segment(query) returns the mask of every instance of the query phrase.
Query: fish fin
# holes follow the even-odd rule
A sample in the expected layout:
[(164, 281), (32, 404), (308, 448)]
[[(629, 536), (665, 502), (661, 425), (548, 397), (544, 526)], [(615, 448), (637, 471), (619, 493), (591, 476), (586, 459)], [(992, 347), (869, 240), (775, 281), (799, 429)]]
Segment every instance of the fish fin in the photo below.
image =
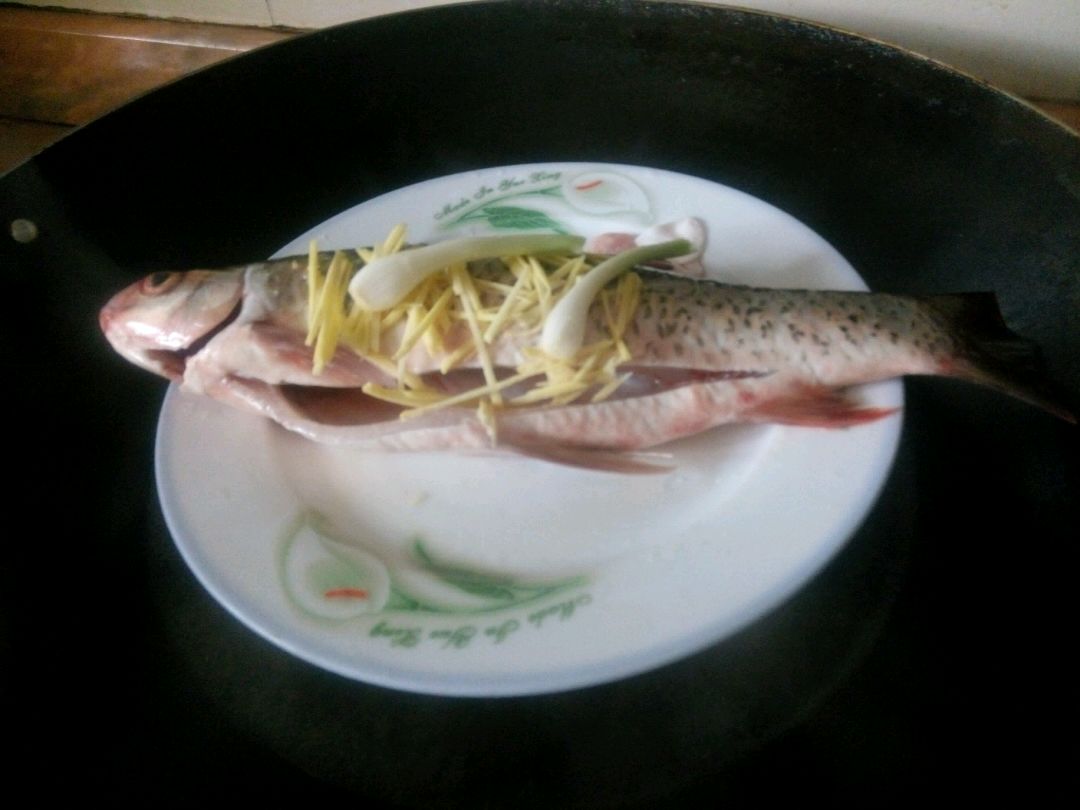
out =
[(555, 445), (521, 439), (507, 440), (500, 436), (498, 446), (520, 455), (557, 464), (594, 471), (627, 474), (668, 474), (674, 470), (674, 465), (659, 462), (672, 460), (670, 454), (609, 451), (610, 450)]
[(759, 421), (810, 427), (841, 428), (859, 425), (879, 420), (895, 413), (900, 409), (863, 406), (854, 401), (844, 392), (824, 387), (807, 386), (782, 397), (769, 399), (753, 406), (746, 412), (750, 418)]
[(923, 297), (922, 302), (945, 321), (949, 330), (963, 347), (955, 368), (948, 370), (955, 376), (990, 387), (1039, 407), (1071, 423), (1076, 423), (1076, 417), (1062, 402), (1062, 393), (1044, 377), (1038, 346), (1009, 330), (994, 294), (983, 292)]

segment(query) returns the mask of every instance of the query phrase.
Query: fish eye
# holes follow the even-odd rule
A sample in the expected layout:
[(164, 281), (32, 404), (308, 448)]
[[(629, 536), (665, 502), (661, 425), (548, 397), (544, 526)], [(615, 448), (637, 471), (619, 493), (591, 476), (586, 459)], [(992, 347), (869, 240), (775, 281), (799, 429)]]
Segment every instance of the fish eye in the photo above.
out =
[(178, 272), (158, 271), (143, 279), (140, 286), (140, 291), (145, 294), (150, 295), (157, 295), (162, 294), (172, 289), (180, 280), (182, 274)]

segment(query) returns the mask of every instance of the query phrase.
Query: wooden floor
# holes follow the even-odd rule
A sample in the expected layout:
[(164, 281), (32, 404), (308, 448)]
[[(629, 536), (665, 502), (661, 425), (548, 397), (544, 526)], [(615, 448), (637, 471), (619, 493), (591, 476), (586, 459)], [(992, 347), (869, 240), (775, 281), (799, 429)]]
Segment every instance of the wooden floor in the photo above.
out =
[(294, 36), (296, 32), (106, 15), (0, 6), (0, 174), (14, 167), (73, 129), (168, 81), (249, 50)]
[[(10, 170), (75, 128), (160, 85), (198, 69), (249, 50), (294, 36), (298, 32), (5, 6), (0, 6), (0, 174)], [(1080, 104), (1037, 101), (1038, 107), (1075, 129), (1080, 130)]]

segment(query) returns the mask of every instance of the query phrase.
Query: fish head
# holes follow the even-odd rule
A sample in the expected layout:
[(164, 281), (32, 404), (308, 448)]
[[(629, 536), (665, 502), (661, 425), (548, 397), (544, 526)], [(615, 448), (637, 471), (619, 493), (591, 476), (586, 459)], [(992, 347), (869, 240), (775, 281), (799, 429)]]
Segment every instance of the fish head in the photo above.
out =
[(232, 320), (240, 305), (244, 286), (243, 269), (223, 271), (194, 270), (183, 272), (155, 272), (117, 293), (101, 310), (99, 320), (102, 331), (117, 352), (136, 365), (176, 381), (181, 380), (187, 358)]

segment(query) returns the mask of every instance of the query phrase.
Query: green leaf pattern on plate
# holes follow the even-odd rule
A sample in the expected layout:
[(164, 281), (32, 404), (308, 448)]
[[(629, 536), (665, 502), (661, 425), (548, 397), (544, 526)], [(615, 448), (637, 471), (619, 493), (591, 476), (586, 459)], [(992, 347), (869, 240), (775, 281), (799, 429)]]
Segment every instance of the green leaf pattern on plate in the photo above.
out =
[[(643, 224), (651, 222), (653, 217), (647, 192), (635, 181), (624, 175), (606, 170), (591, 170), (564, 177), (562, 172), (535, 172), (529, 175), (505, 178), (496, 186), (482, 185), (456, 202), (446, 204), (435, 216), (442, 229), (448, 230), (467, 225), (484, 225), (491, 230), (547, 230), (559, 233), (571, 233), (570, 227), (559, 218), (560, 212), (575, 217), (628, 216)], [(530, 200), (537, 200), (538, 207), (525, 204)]]
[(482, 218), (486, 219), (490, 227), (497, 229), (522, 230), (548, 229), (558, 233), (568, 233), (565, 228), (545, 213), (534, 209), (512, 206), (487, 206), (478, 212)]
[(394, 612), (406, 612), (451, 615), (478, 615), (520, 607), (585, 584), (587, 578), (579, 576), (547, 581), (526, 581), (504, 574), (483, 571), (438, 560), (420, 537), (412, 541), (408, 569), (394, 570), (369, 550), (337, 537), (320, 515), (308, 511), (295, 519), (287, 529), (281, 547), (279, 569), (282, 586), (290, 602), (303, 613), (324, 619), (342, 621), (366, 615)]

